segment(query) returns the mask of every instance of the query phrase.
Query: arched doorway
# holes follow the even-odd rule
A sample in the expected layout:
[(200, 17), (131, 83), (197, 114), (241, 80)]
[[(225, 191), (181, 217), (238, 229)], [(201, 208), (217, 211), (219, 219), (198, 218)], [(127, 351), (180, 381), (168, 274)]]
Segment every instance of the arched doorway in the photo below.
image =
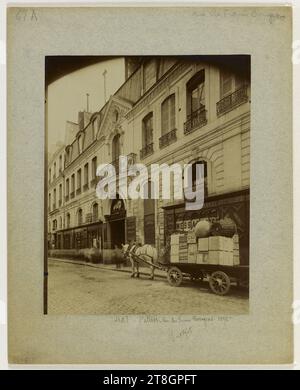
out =
[(117, 246), (119, 247), (125, 243), (125, 222), (126, 214), (125, 203), (117, 194), (117, 198), (112, 200), (109, 219), (110, 223), (111, 247), (114, 248)]

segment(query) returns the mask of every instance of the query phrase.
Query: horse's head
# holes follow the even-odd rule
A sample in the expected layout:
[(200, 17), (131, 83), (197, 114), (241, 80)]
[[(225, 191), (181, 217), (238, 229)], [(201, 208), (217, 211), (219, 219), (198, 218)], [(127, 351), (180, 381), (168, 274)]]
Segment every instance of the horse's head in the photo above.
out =
[(129, 253), (129, 244), (121, 244), (122, 248), (122, 250), (124, 258), (127, 258)]

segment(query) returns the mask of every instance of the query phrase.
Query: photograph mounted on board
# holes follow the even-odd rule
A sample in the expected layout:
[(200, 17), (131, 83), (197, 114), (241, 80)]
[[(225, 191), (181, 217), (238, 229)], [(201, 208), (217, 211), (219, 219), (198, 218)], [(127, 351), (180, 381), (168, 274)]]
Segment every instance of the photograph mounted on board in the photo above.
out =
[(176, 315), (237, 315), (249, 313), (249, 256), (251, 59), (249, 55), (199, 55), (195, 56), (146, 56), (124, 57), (84, 56), (47, 56), (45, 61), (46, 149), (45, 208), (45, 285), (44, 314)]

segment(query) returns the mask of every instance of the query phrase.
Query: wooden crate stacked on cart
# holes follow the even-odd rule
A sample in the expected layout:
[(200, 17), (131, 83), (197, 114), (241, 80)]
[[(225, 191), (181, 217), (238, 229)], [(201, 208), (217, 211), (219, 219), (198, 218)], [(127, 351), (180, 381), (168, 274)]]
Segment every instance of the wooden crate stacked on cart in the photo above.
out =
[(171, 254), (170, 258), (172, 263), (184, 263), (203, 264), (226, 265), (231, 266), (239, 264), (239, 238), (237, 234), (232, 237), (227, 237), (219, 235), (217, 236), (212, 236), (201, 238), (197, 238), (193, 232), (187, 233), (179, 233), (171, 235)]

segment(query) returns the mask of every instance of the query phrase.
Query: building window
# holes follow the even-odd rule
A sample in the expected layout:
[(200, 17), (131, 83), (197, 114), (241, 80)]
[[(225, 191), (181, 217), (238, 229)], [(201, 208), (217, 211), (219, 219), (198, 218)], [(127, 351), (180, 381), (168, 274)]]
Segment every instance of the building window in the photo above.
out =
[(48, 199), (48, 211), (51, 211), (51, 195), (49, 192)]
[(77, 186), (76, 193), (77, 195), (81, 193), (81, 170), (80, 168), (77, 172)]
[(118, 110), (115, 110), (114, 113), (113, 118), (114, 116), (114, 122), (117, 123), (119, 118), (119, 114)]
[(59, 173), (63, 172), (62, 171), (62, 155), (60, 155), (59, 158)]
[(84, 191), (88, 189), (88, 185), (89, 173), (89, 169), (88, 164), (87, 162), (84, 166), (84, 184), (83, 189)]
[(78, 225), (81, 225), (83, 221), (83, 214), (82, 209), (79, 209), (77, 213), (77, 215), (78, 221), (77, 219)]
[(175, 94), (172, 94), (164, 100), (161, 106), (161, 127), (162, 135), (169, 133), (169, 132), (175, 128)]
[(121, 152), (120, 141), (120, 134), (116, 134), (113, 139), (112, 142), (112, 163), (115, 168), (116, 172), (116, 174), (118, 174), (119, 162), (119, 157)]
[(151, 112), (143, 119), (142, 124), (142, 150), (141, 148), (140, 155), (141, 159), (144, 158), (153, 153), (153, 112)]
[(234, 81), (233, 74), (227, 70), (221, 70), (220, 73), (220, 97), (221, 99), (226, 96), (232, 93), (233, 91), (233, 87)]
[(97, 165), (97, 157), (94, 157), (92, 160), (92, 178), (95, 179), (96, 179)]
[(53, 231), (57, 230), (57, 220), (55, 220), (57, 219), (53, 220)]
[(62, 228), (62, 217), (60, 217), (60, 218), (59, 222), (60, 220), (59, 227), (61, 230)]
[(83, 135), (81, 135), (83, 134), (79, 135), (78, 140), (78, 148), (79, 154), (81, 154), (83, 150)]
[[(66, 198), (70, 197), (69, 196), (70, 192), (70, 186), (69, 179), (70, 178), (66, 179)], [(65, 199), (67, 200), (69, 199)]]
[(113, 139), (112, 142), (112, 160), (114, 161), (119, 160), (120, 150), (120, 134), (116, 134)]
[(220, 101), (216, 104), (217, 110), (217, 115), (219, 116), (227, 112), (248, 101), (247, 87), (239, 76), (234, 74), (228, 70), (222, 69), (220, 72)]
[(97, 183), (97, 175), (96, 177), (97, 169), (97, 157), (95, 156), (92, 160), (92, 174), (91, 187), (95, 186)]
[(56, 189), (54, 189), (53, 194), (53, 209), (56, 209)]
[(66, 216), (66, 227), (69, 228), (70, 226), (70, 213), (67, 213)]
[(51, 168), (49, 168), (49, 184), (51, 181)]
[(62, 184), (60, 184), (59, 187), (59, 206), (63, 205), (62, 204)]
[(176, 137), (175, 120), (175, 93), (166, 98), (163, 102), (161, 106), (161, 131), (162, 135), (159, 140), (159, 144), (160, 148), (167, 146), (178, 138)]
[(72, 174), (71, 179), (71, 190), (70, 197), (73, 198), (74, 198), (75, 192), (75, 174)]
[(92, 211), (92, 218), (93, 222), (99, 221), (98, 220), (98, 205), (96, 202), (93, 206)]
[(184, 133), (187, 134), (191, 132), (197, 128), (204, 126), (207, 122), (206, 116), (205, 101), (205, 73), (203, 69), (193, 76), (191, 80), (187, 84), (187, 116), (187, 120), (184, 125)]

